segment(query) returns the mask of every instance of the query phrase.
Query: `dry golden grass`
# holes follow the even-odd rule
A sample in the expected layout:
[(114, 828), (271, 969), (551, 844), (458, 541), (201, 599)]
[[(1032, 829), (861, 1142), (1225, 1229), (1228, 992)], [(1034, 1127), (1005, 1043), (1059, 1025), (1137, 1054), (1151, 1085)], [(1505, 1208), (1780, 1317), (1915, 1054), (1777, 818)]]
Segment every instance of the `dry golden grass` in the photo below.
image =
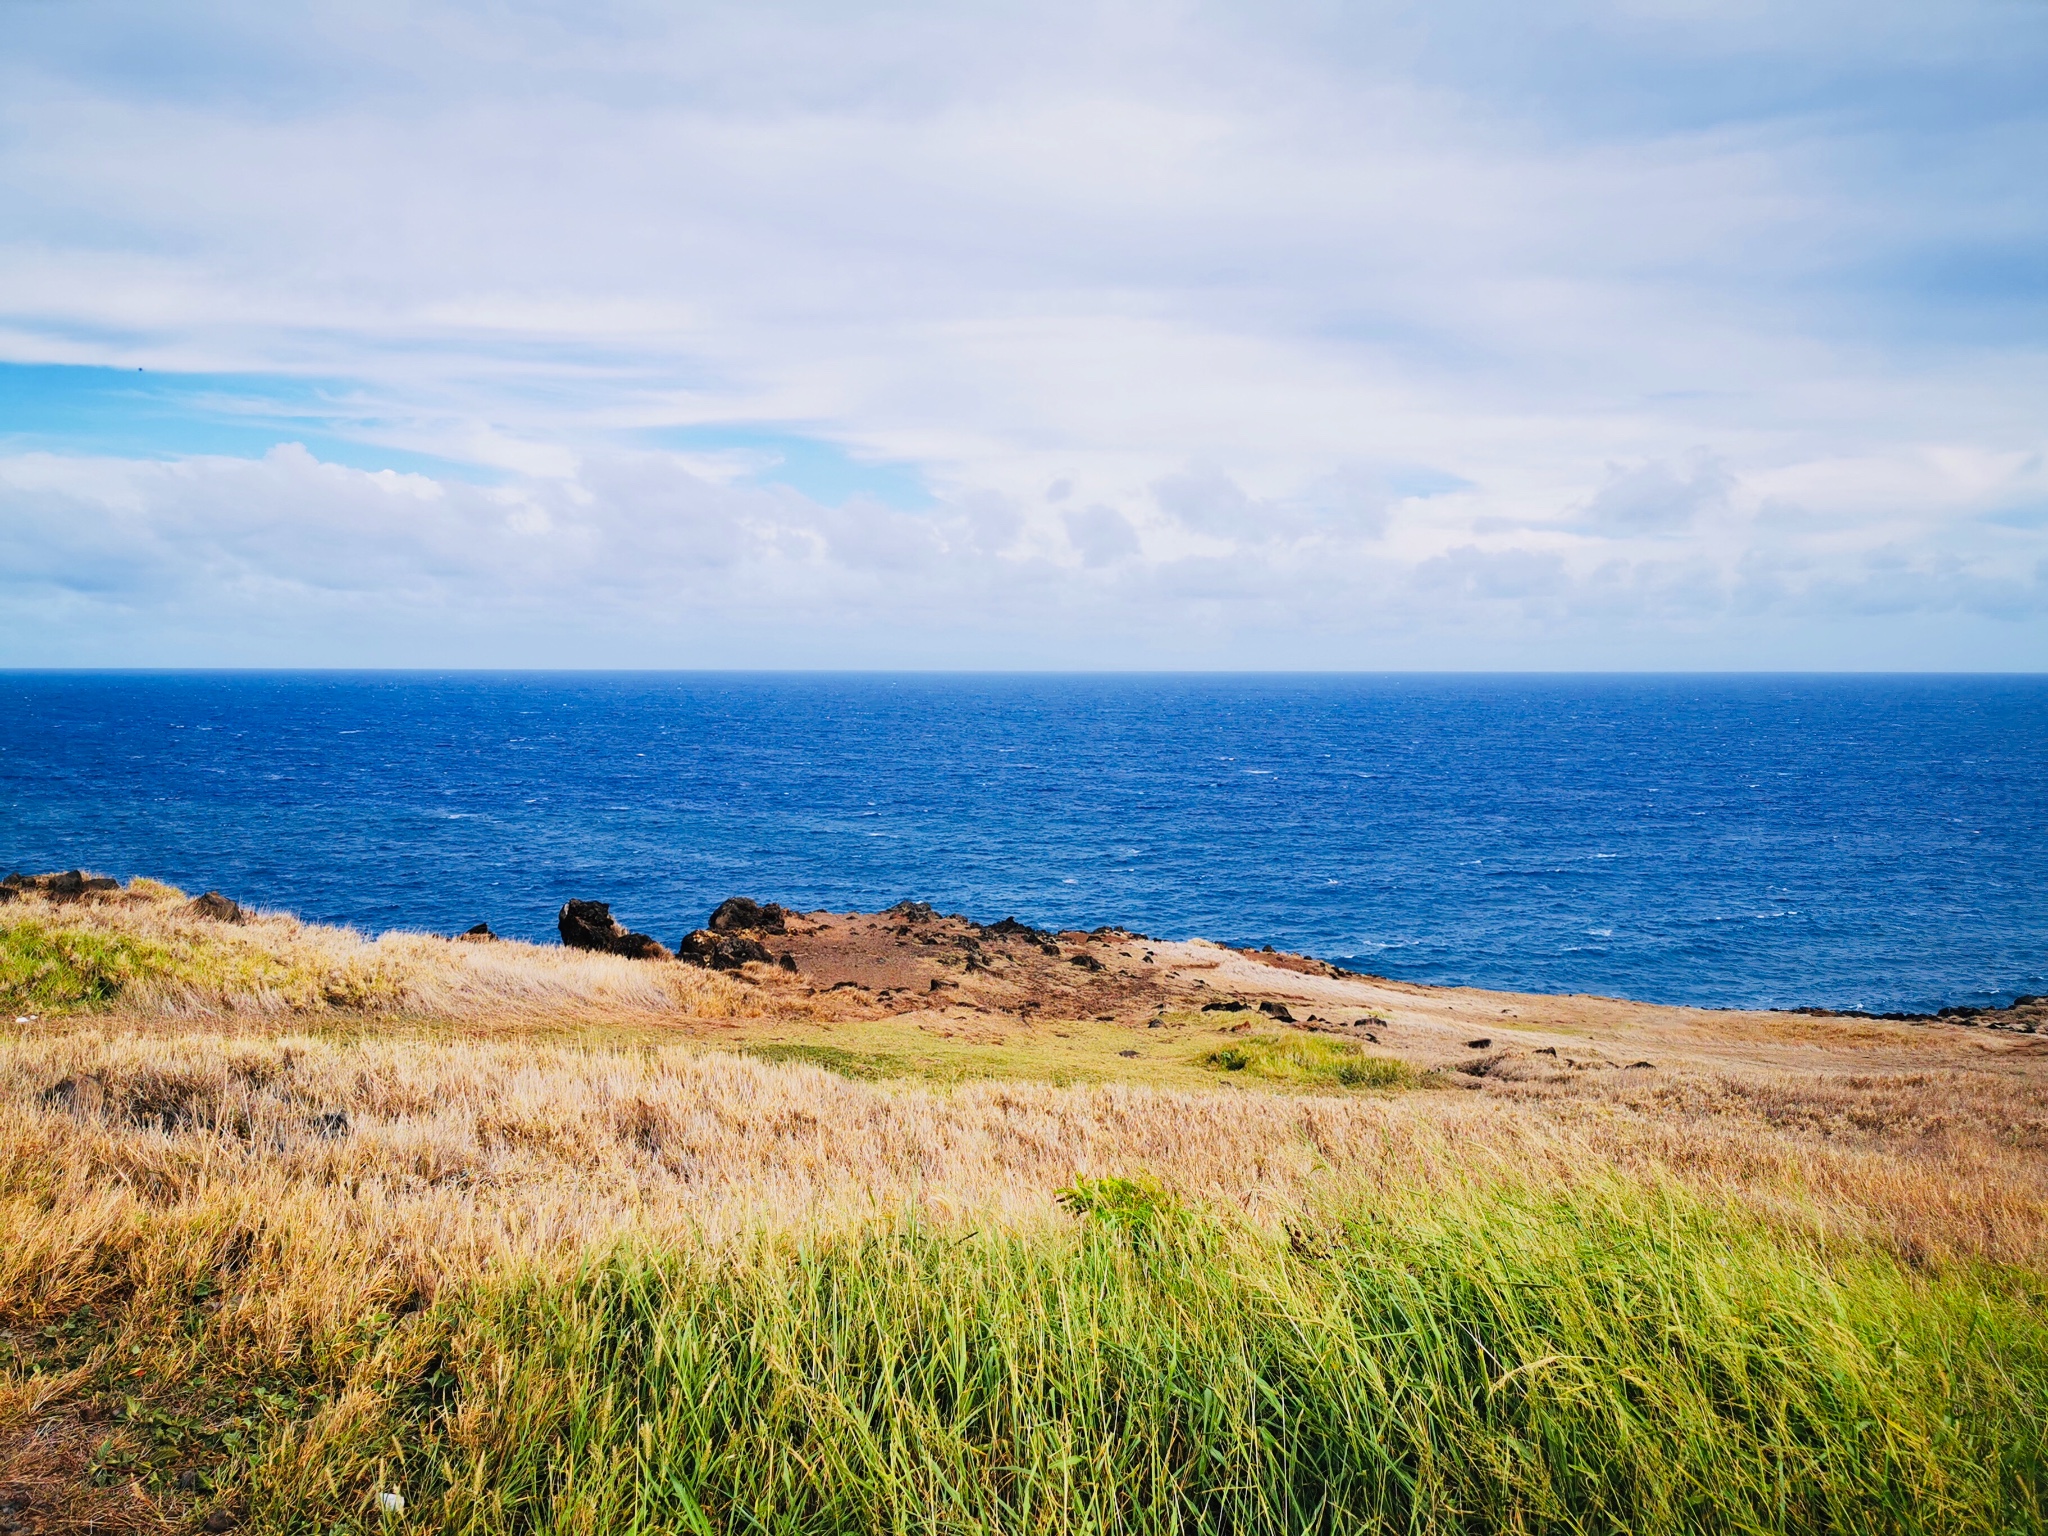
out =
[(761, 992), (724, 975), (680, 965), (653, 965), (595, 953), (510, 941), (471, 943), (396, 931), (371, 939), (351, 929), (303, 923), (288, 914), (254, 913), (241, 925), (211, 921), (189, 914), (182, 891), (140, 879), (114, 899), (55, 904), (34, 895), (0, 908), (0, 923), (13, 930), (32, 926), (117, 944), (149, 961), (120, 990), (121, 1005), (130, 1014), (172, 1019), (226, 1015), (261, 1018), (334, 1009), (397, 1013), (475, 1021), (510, 1028), (544, 1021), (565, 1011), (726, 1018), (764, 1012)]

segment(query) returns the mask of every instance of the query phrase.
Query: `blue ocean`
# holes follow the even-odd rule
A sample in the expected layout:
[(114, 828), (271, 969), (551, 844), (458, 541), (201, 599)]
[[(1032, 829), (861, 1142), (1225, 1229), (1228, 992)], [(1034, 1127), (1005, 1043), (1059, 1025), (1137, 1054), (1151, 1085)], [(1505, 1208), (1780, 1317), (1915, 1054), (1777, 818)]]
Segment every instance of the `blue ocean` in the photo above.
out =
[(1712, 1005), (1925, 1010), (2048, 989), (2048, 679), (2001, 677), (1685, 676), (1285, 676), (0, 673), (0, 863), (148, 875), (359, 928), (453, 931), (483, 920), (505, 935), (551, 940), (556, 907), (569, 896), (608, 899), (626, 923), (672, 942), (735, 892), (803, 907), (872, 908), (913, 896), (971, 916), (1279, 945), (1399, 979)]

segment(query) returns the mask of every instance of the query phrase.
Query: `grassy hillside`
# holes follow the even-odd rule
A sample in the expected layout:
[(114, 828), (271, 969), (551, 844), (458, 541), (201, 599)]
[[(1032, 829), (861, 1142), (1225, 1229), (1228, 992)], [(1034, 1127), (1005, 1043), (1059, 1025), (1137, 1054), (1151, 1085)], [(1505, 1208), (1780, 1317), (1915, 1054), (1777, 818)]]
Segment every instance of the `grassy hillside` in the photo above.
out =
[[(277, 918), (206, 924), (149, 890), (130, 902), (0, 907), (13, 1024), (0, 1041), (0, 1520), (19, 1530), (616, 1532), (867, 1531), (2027, 1531), (2048, 1528), (2048, 1102), (2035, 1056), (1988, 1054), (1958, 1030), (1946, 1056), (1893, 1059), (1890, 1037), (1807, 1033), (1742, 1048), (1810, 1053), (1813, 1065), (1574, 1072), (1453, 1037), (1440, 1049), (1392, 1005), (1373, 1032), (1424, 1041), (1398, 1048), (1200, 1006), (1038, 1022), (958, 1009), (897, 1017), (797, 979), (412, 937), (378, 943)], [(1479, 1010), (1472, 994), (1416, 995), (1414, 1008)]]

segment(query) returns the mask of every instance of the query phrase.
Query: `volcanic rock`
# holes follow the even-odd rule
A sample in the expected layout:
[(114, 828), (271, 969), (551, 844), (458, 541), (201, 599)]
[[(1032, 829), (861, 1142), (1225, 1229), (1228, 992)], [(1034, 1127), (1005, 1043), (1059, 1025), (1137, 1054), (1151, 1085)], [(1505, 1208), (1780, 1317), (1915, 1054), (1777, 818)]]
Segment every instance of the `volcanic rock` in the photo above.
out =
[(563, 906), (558, 915), (558, 930), (564, 944), (570, 947), (639, 959), (671, 959), (670, 951), (649, 935), (627, 930), (612, 917), (608, 903), (572, 899)]
[(233, 900), (216, 891), (209, 891), (187, 903), (183, 910), (187, 915), (211, 921), (239, 924), (246, 922), (248, 913)]
[(1294, 1023), (1294, 1018), (1287, 1006), (1281, 1003), (1270, 1001), (1261, 1001), (1257, 1006), (1260, 1012), (1277, 1021), (1285, 1023)]
[(37, 875), (13, 873), (0, 882), (0, 888), (11, 892), (8, 898), (33, 893), (40, 894), (54, 902), (76, 901), (90, 894), (119, 890), (119, 882), (111, 878), (86, 875), (82, 870)]
[(487, 922), (479, 922), (456, 937), (462, 940), (472, 942), (489, 942), (497, 940), (498, 936), (492, 931)]
[(710, 916), (708, 927), (712, 932), (756, 931), (781, 934), (786, 932), (787, 911), (777, 903), (760, 904), (746, 897), (732, 897), (721, 903)]
[(737, 971), (746, 963), (773, 963), (776, 957), (759, 941), (743, 934), (719, 933), (706, 928), (689, 933), (678, 945), (677, 958), (701, 967), (722, 971)]
[(978, 931), (982, 937), (999, 939), (1020, 938), (1042, 946), (1051, 941), (1051, 936), (1044, 931), (1023, 923), (1011, 915), (995, 923), (978, 925)]

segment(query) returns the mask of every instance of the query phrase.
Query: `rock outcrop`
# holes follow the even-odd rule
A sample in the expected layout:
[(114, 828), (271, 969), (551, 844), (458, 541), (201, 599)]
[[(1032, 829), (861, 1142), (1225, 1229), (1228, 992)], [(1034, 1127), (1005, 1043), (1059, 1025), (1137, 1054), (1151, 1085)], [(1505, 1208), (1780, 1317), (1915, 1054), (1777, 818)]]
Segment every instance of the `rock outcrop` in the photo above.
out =
[(187, 903), (182, 910), (187, 915), (210, 921), (241, 924), (247, 921), (248, 914), (238, 903), (216, 891), (209, 891)]
[(786, 933), (788, 912), (777, 903), (760, 904), (749, 898), (736, 896), (723, 901), (711, 914), (708, 924), (709, 930), (716, 933), (726, 933), (752, 931), (780, 934)]
[(558, 931), (564, 944), (569, 947), (639, 959), (673, 959), (670, 951), (649, 935), (627, 930), (612, 916), (608, 903), (572, 899), (561, 908), (558, 917)]
[(23, 895), (38, 894), (54, 902), (76, 901), (95, 894), (120, 890), (119, 881), (109, 877), (92, 876), (75, 869), (70, 871), (37, 875), (13, 873), (0, 880), (1, 900), (11, 900)]
[[(747, 963), (773, 963), (776, 957), (759, 940), (742, 933), (722, 933), (700, 928), (685, 936), (677, 947), (678, 958), (701, 967), (723, 971), (737, 971)], [(795, 968), (792, 957), (790, 967)]]

